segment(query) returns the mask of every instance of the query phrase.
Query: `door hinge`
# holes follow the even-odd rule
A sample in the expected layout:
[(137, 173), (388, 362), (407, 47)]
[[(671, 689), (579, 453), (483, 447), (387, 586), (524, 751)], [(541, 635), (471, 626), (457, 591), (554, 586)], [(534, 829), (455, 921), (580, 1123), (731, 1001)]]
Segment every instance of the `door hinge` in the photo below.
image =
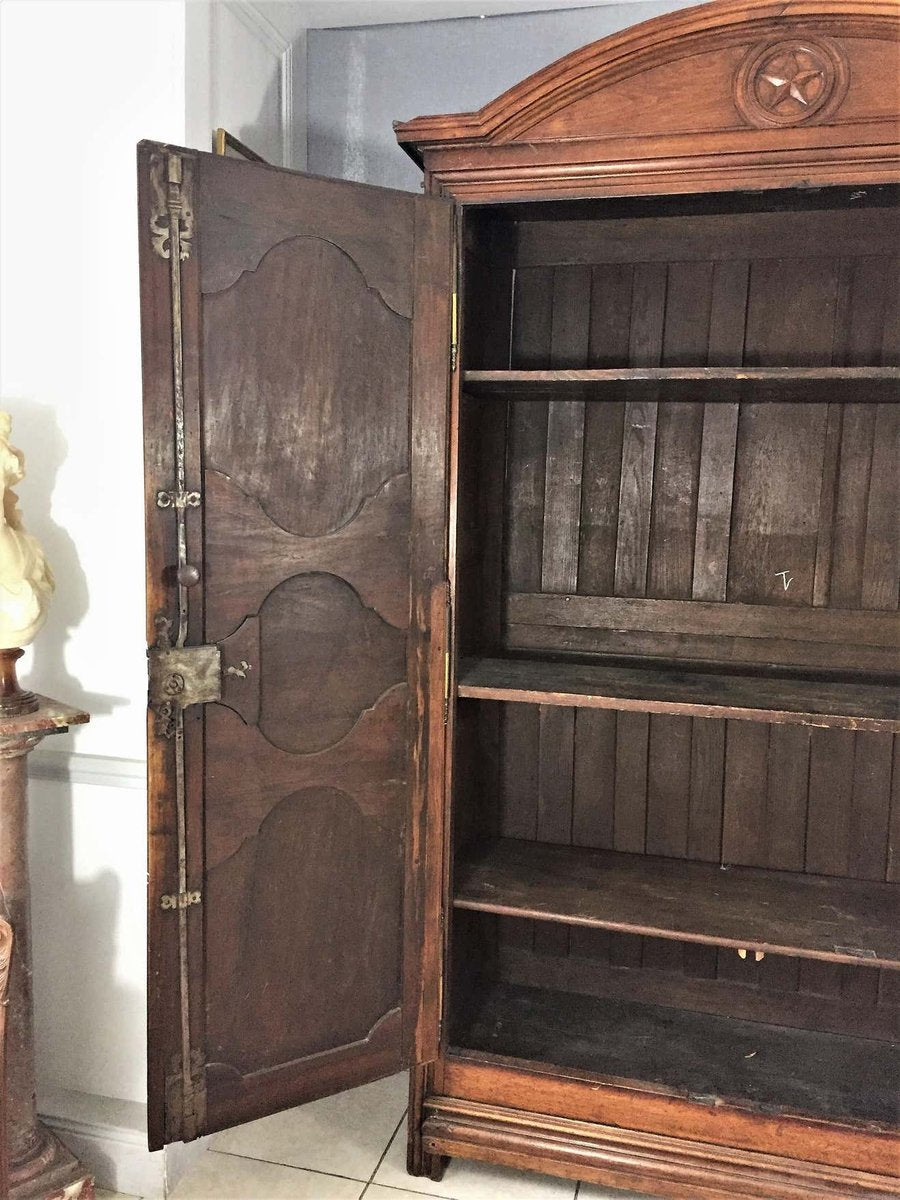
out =
[(202, 1134), (206, 1125), (206, 1103), (205, 1060), (200, 1050), (192, 1050), (186, 1062), (179, 1055), (172, 1063), (166, 1078), (166, 1141), (191, 1141)]
[(458, 359), (458, 291), (454, 290), (451, 297), (451, 312), (450, 367), (451, 373), (456, 371)]
[(160, 904), (161, 909), (166, 910), (172, 910), (185, 909), (195, 905), (199, 905), (202, 901), (202, 895), (200, 891), (188, 891), (175, 894), (166, 894), (161, 897)]
[(450, 667), (450, 650), (446, 649), (444, 655), (443, 705), (443, 724), (447, 726), (449, 719), (450, 678), (451, 665)]

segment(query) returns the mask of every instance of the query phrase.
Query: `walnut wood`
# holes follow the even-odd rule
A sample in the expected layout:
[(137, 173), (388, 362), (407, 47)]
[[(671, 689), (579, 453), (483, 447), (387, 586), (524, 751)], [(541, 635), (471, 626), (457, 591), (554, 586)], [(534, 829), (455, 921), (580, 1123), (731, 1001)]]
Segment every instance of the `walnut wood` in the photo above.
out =
[(859, 402), (900, 401), (900, 369), (889, 367), (837, 367), (815, 368), (765, 367), (754, 369), (736, 367), (646, 367), (642, 368), (527, 371), (464, 371), (463, 386), (467, 395), (496, 400), (614, 401), (639, 399), (642, 395), (663, 401), (692, 400), (731, 403), (744, 397), (757, 402), (780, 402), (789, 401), (823, 403), (842, 401)]
[[(427, 170), (423, 198), (183, 152), (197, 177), (195, 248), (182, 265), (187, 467), (204, 497), (187, 521), (188, 561), (197, 566), (188, 641), (221, 643), (224, 703), (185, 713), (188, 881), (204, 899), (180, 917), (187, 953), (155, 903), (179, 871), (174, 815), (175, 753), (151, 728), (151, 1144), (183, 1135), (184, 1070), (204, 1129), (248, 1119), (413, 1063), (409, 1169), (438, 1179), (451, 1152), (691, 1200), (882, 1197), (896, 1192), (896, 1136), (846, 1116), (886, 1100), (882, 1067), (900, 1008), (896, 971), (832, 960), (807, 903), (824, 875), (831, 895), (894, 894), (898, 821), (894, 625), (900, 563), (893, 443), (898, 427), (896, 46), (900, 16), (890, 0), (726, 0), (655, 19), (575, 52), (474, 113), (418, 119), (397, 132)], [(675, 939), (668, 916), (627, 914), (624, 933), (570, 921), (566, 902), (521, 899), (529, 919), (450, 907), (466, 846), (474, 857), (501, 836), (570, 861), (630, 855), (701, 880), (679, 908), (692, 936), (721, 930), (729, 904), (711, 904), (707, 885), (724, 857), (749, 880), (740, 928), (781, 897), (757, 944), (788, 952), (740, 960), (732, 948)], [(690, 1070), (724, 1054), (739, 1017), (761, 1020), (796, 1068), (766, 1112), (754, 1107), (747, 1059), (700, 1102), (628, 1074), (641, 1055), (666, 1051), (664, 1035), (624, 1054), (616, 1080), (554, 1063), (565, 1012), (632, 1013), (668, 997), (680, 1028), (708, 1031)], [(177, 545), (154, 497), (173, 480), (170, 266), (149, 248), (148, 146), (141, 162), (149, 618), (173, 608)], [(446, 1056), (448, 1028), (474, 1028), (490, 998), (501, 1032), (522, 983), (535, 989), (528, 1063)], [(458, 369), (449, 372), (450, 279), (458, 270)], [(795, 1100), (817, 1080), (816, 1113), (794, 1116)], [(852, 1062), (851, 1029), (881, 1038)], [(501, 663), (487, 682), (464, 678), (474, 661)], [(802, 100), (770, 83), (795, 67)], [(864, 1060), (880, 1085), (868, 1092), (858, 1076)], [(596, 917), (596, 888), (580, 899)]]
[(777, 679), (731, 675), (710, 675), (685, 671), (598, 666), (567, 662), (488, 658), (462, 661), (457, 688), (460, 697), (534, 704), (599, 708), (622, 711), (680, 714), (751, 721), (900, 733), (899, 697), (896, 686), (877, 684), (826, 683), (799, 679)]
[(719, 865), (505, 839), (474, 848), (457, 860), (455, 906), (464, 909), (611, 929), (673, 939), (840, 962), (900, 968), (900, 892), (894, 885)]
[(464, 1052), (478, 1052), (525, 1061), (533, 1060), (610, 1079), (644, 1081), (648, 1087), (703, 1103), (712, 1097), (762, 1111), (777, 1110), (815, 1118), (871, 1123), (889, 1130), (898, 1122), (896, 1076), (900, 1061), (900, 1047), (855, 1037), (792, 1029), (637, 1002), (573, 995), (556, 990), (497, 983), (485, 991), (474, 1019), (451, 1029), (451, 1045)]
[(713, 633), (718, 636), (807, 642), (876, 647), (885, 652), (884, 669), (891, 669), (890, 652), (900, 643), (900, 614), (895, 610), (849, 610), (769, 605), (596, 596), (583, 594), (509, 593), (506, 602), (506, 617), (508, 624), (543, 625), (693, 635)]
[[(452, 208), (439, 200), (307, 177), (250, 163), (146, 144), (139, 150), (147, 467), (148, 641), (156, 637), (156, 614), (175, 617), (175, 521), (155, 500), (175, 477), (170, 263), (152, 251), (150, 163), (169, 152), (181, 155), (184, 177), (193, 179), (194, 238), (181, 265), (187, 487), (200, 489), (202, 514), (186, 510), (187, 550), (201, 581), (191, 591), (187, 643), (219, 642), (223, 663), (222, 704), (187, 708), (184, 717), (184, 829), (179, 836), (177, 746), (151, 714), (149, 725), (150, 823), (150, 1145), (222, 1128), (396, 1071), (434, 1043), (433, 983), (426, 988), (426, 872), (440, 853), (419, 851), (432, 832), (427, 781), (436, 747), (410, 735), (427, 698), (432, 581), (445, 575), (441, 413), (446, 402)], [(202, 902), (173, 912), (160, 898), (179, 891), (180, 862)]]
[[(548, 987), (593, 996), (656, 1003), (662, 996), (670, 1007), (804, 1029), (812, 1029), (844, 1035), (849, 1028), (858, 1036), (890, 1043), (900, 1042), (900, 1008), (891, 1003), (868, 1004), (864, 995), (857, 998), (848, 987), (847, 996), (814, 994), (763, 987), (714, 975), (716, 954), (707, 947), (685, 945), (685, 961), (691, 949), (710, 956), (714, 972), (691, 976), (669, 966), (656, 967), (642, 962), (638, 968), (615, 965), (593, 952), (590, 940), (580, 956), (571, 952), (566, 956), (539, 954), (506, 941), (500, 945), (497, 965), (498, 979), (536, 987)], [(857, 968), (853, 975), (872, 979), (877, 988), (880, 971)], [(627, 936), (590, 932), (594, 938), (606, 937), (608, 946)], [(760, 973), (771, 960), (767, 958), (756, 965), (752, 952), (747, 959)], [(503, 918), (507, 924), (525, 924), (517, 918)], [(726, 952), (739, 962), (733, 951)]]
[[(545, 199), (562, 196), (631, 195), (719, 192), (743, 188), (873, 183), (895, 179), (896, 143), (887, 117), (896, 109), (897, 84), (894, 52), (898, 23), (896, 7), (887, 0), (821, 0), (781, 9), (763, 0), (723, 0), (645, 22), (589, 45), (548, 66), (475, 112), (418, 118), (396, 126), (397, 139), (425, 168), (430, 185), (469, 203), (505, 199)], [(854, 83), (836, 112), (821, 111), (818, 118), (793, 127), (751, 123), (735, 109), (735, 70), (756, 46), (792, 39), (800, 42), (811, 33), (838, 41)], [(666, 104), (647, 104), (647, 90), (666, 96)]]
[(636, 1131), (490, 1105), (437, 1099), (424, 1123), (423, 1140), (434, 1151), (517, 1168), (528, 1167), (561, 1177), (646, 1194), (671, 1197), (677, 1200), (794, 1200), (801, 1195), (812, 1200), (871, 1200), (896, 1194), (896, 1179), (886, 1174), (827, 1167), (760, 1152), (711, 1147), (699, 1141)]
[[(447, 1055), (434, 1066), (434, 1094), (425, 1101), (439, 1109), (446, 1102), (497, 1105), (555, 1119), (570, 1119), (642, 1133), (700, 1142), (719, 1148), (718, 1155), (727, 1162), (728, 1154), (734, 1150), (771, 1153), (774, 1146), (801, 1174), (839, 1168), (877, 1173), (897, 1181), (896, 1133), (839, 1121), (822, 1121), (780, 1113), (751, 1112), (747, 1108), (726, 1103), (704, 1104), (668, 1094), (663, 1089), (635, 1081), (601, 1081), (598, 1077), (541, 1063), (487, 1062), (484, 1056)], [(523, 1116), (523, 1126), (531, 1119)]]
[[(780, 6), (735, 0), (650, 21), (566, 57), (474, 114), (420, 119), (398, 127), (398, 139), (425, 167), (427, 189), (464, 204), (464, 235), (481, 244), (477, 274), (464, 262), (464, 312), (491, 313), (514, 294), (510, 337), (464, 343), (465, 396), (458, 453), (458, 490), (495, 494), (483, 447), (506, 475), (502, 536), (504, 621), (493, 636), (496, 591), (474, 601), (470, 582), (499, 552), (490, 509), (464, 509), (450, 533), (451, 573), (457, 584), (462, 659), (524, 649), (545, 659), (560, 652), (692, 664), (711, 674), (765, 676), (754, 701), (789, 675), (852, 678), (867, 689), (896, 666), (895, 470), (886, 469), (896, 416), (897, 387), (896, 299), (897, 210), (880, 186), (895, 170), (898, 12), (884, 2)], [(475, 851), (490, 831), (588, 846), (718, 862), (721, 849), (759, 870), (824, 870), (839, 878), (890, 879), (888, 828), (898, 824), (885, 771), (891, 735), (771, 722), (695, 719), (685, 715), (575, 708), (573, 724), (545, 716), (563, 677), (558, 656), (533, 704), (473, 701), (462, 687), (451, 711), (454, 821)], [(896, 1191), (896, 1141), (839, 1123), (739, 1111), (718, 1099), (712, 1109), (646, 1093), (634, 1079), (617, 1089), (575, 1080), (545, 1059), (512, 1069), (444, 1058), (429, 1073), (410, 1139), (439, 1155), (455, 1153), (664, 1196), (702, 1197), (886, 1196)], [(447, 979), (450, 1018), (465, 1020), (498, 967), (551, 989), (563, 977), (589, 994), (672, 1001), (804, 1028), (868, 1029), (887, 1041), (897, 1026), (895, 972), (769, 954), (759, 963), (724, 949), (572, 926), (555, 942), (528, 920), (459, 911), (450, 945), (457, 967)], [(750, 93), (765, 45), (811, 39), (831, 58), (835, 84), (814, 116), (791, 127), (762, 116)], [(474, 204), (519, 201), (491, 209), (492, 241), (478, 232)], [(489, 408), (506, 415), (506, 463), (486, 414)], [(501, 212), (514, 230), (513, 262), (499, 252)], [(566, 499), (581, 495), (574, 557)], [(575, 439), (557, 437), (566, 399)], [(789, 565), (792, 581), (776, 593), (771, 575)], [(570, 470), (575, 440), (583, 471)], [(822, 194), (783, 190), (812, 183)], [(567, 596), (583, 621), (567, 619)]]

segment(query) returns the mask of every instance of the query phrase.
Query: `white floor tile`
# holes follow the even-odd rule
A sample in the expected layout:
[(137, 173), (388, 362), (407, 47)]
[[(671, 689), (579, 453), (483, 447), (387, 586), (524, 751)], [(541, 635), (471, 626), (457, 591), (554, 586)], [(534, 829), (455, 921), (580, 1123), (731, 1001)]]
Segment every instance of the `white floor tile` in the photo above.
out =
[(172, 1194), (172, 1200), (358, 1200), (364, 1187), (357, 1181), (210, 1151), (203, 1155), (188, 1175), (179, 1182)]
[[(403, 1189), (421, 1198), (422, 1194), (456, 1200), (573, 1200), (576, 1185), (572, 1182), (530, 1172), (522, 1172), (459, 1159), (452, 1159), (440, 1183), (408, 1175), (406, 1171), (406, 1131), (404, 1126), (393, 1139), (383, 1162), (376, 1173), (373, 1183), (383, 1185), (382, 1190), (393, 1188)], [(396, 1200), (388, 1192), (377, 1200)], [(370, 1187), (366, 1200), (376, 1192), (376, 1187)]]
[(598, 1185), (582, 1183), (578, 1193), (578, 1200), (655, 1200), (651, 1197), (631, 1191), (625, 1191), (618, 1189), (605, 1188)]
[(213, 1150), (284, 1165), (345, 1176), (363, 1181), (368, 1181), (406, 1109), (408, 1092), (408, 1075), (403, 1073), (368, 1085), (240, 1126), (217, 1135), (212, 1142)]
[(139, 1198), (128, 1196), (124, 1194), (97, 1188), (95, 1191), (95, 1196), (96, 1200), (139, 1200)]
[(364, 1193), (364, 1200), (422, 1200), (422, 1193), (412, 1192), (374, 1184), (369, 1186), (368, 1190)]

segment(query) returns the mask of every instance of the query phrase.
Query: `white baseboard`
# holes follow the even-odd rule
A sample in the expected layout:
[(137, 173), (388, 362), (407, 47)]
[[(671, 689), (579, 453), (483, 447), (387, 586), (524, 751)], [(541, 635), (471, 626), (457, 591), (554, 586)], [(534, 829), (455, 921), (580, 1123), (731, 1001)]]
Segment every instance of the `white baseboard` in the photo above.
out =
[(32, 754), (29, 764), (30, 775), (34, 778), (69, 783), (84, 783), (96, 786), (110, 786), (144, 791), (146, 787), (146, 760), (132, 759), (86, 754), (75, 751), (63, 751), (41, 748)]
[(189, 1144), (179, 1144), (152, 1153), (147, 1147), (146, 1106), (136, 1102), (119, 1100), (61, 1089), (39, 1098), (41, 1118), (61, 1139), (93, 1174), (98, 1187), (149, 1200), (164, 1200), (179, 1180), (206, 1149), (209, 1139), (203, 1138)]

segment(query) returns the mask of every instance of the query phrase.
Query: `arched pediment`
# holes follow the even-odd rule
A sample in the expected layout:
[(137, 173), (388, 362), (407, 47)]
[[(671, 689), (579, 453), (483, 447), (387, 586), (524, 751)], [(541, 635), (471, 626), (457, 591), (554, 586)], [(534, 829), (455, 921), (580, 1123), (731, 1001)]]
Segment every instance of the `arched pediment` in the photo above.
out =
[[(765, 0), (716, 0), (712, 3), (659, 17), (580, 48), (518, 84), (476, 112), (417, 118), (395, 127), (399, 142), (429, 170), (453, 180), (465, 166), (477, 170), (485, 152), (506, 152), (494, 161), (520, 173), (528, 164), (545, 169), (555, 158), (547, 153), (548, 144), (569, 143), (569, 159), (583, 162), (622, 159), (619, 143), (628, 140), (632, 159), (660, 158), (660, 154), (696, 154), (701, 138), (716, 152), (788, 143), (771, 141), (772, 134), (790, 130), (791, 147), (823, 144), (822, 129), (840, 126), (868, 127), (853, 143), (894, 141), (900, 59), (900, 5), (894, 0), (800, 0), (776, 3)], [(665, 139), (678, 141), (663, 149)]]

